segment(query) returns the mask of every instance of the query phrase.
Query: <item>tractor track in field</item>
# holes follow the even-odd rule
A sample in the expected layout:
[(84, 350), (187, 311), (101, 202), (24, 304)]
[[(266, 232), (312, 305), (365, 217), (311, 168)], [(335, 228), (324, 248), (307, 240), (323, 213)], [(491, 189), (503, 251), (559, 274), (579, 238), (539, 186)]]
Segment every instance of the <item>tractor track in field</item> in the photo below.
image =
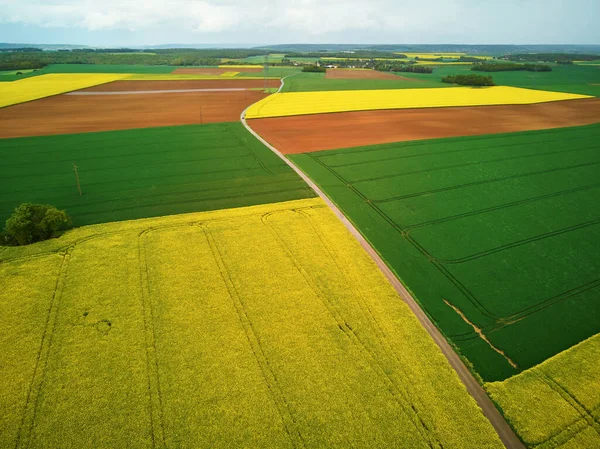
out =
[[(282, 153), (266, 141), (249, 126), (245, 118), (246, 110), (241, 113), (240, 120), (244, 127), (262, 143), (279, 157), (305, 181), (328, 206), (348, 230), (359, 242), (383, 273), (395, 290), (406, 303), (422, 325), (438, 346), (470, 394), (475, 400), (483, 413), (493, 426), (502, 442), (507, 449), (524, 449), (525, 447), (475, 378), (452, 347), (418, 304), (410, 293), (394, 274), (375, 250), (345, 215), (313, 181), (289, 159), (285, 157)], [(280, 92), (284, 85), (285, 79), (293, 75), (281, 79)]]

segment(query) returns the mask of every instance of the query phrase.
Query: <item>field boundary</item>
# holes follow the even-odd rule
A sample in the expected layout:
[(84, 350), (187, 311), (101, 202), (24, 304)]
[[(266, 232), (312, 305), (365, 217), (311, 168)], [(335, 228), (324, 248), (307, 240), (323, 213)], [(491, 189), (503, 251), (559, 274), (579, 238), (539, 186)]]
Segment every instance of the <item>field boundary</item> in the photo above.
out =
[[(407, 289), (397, 278), (379, 255), (343, 213), (313, 181), (291, 161), (254, 131), (248, 124), (246, 120), (247, 107), (240, 116), (240, 120), (246, 129), (281, 159), (303, 179), (327, 205), (370, 256), (399, 295), (406, 303), (422, 325), (438, 346), (470, 394), (475, 400), (483, 413), (495, 429), (504, 445), (509, 449), (524, 449), (525, 447), (493, 403), (485, 391), (442, 334), (423, 311)], [(294, 75), (290, 75), (281, 79), (281, 86), (278, 90), (278, 94), (283, 87), (286, 78)]]

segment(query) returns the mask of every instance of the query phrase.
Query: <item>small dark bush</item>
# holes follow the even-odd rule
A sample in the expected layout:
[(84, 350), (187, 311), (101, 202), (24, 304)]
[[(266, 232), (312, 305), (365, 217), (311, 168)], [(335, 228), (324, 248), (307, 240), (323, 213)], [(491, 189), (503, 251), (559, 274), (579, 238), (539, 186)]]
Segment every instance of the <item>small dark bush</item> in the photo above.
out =
[(443, 77), (441, 81), (447, 83), (462, 85), (473, 86), (495, 86), (491, 76), (485, 76), (473, 74), (468, 75), (456, 75), (452, 76), (450, 75)]
[(307, 65), (303, 67), (303, 72), (318, 72), (323, 73), (321, 72), (326, 72), (326, 68), (315, 65)]
[(66, 212), (59, 210), (53, 206), (28, 203), (24, 203), (15, 209), (14, 213), (6, 222), (6, 233), (7, 237), (5, 239), (7, 243), (13, 242), (19, 245), (25, 245), (36, 242), (46, 240), (55, 236), (58, 231), (71, 223), (70, 219)]

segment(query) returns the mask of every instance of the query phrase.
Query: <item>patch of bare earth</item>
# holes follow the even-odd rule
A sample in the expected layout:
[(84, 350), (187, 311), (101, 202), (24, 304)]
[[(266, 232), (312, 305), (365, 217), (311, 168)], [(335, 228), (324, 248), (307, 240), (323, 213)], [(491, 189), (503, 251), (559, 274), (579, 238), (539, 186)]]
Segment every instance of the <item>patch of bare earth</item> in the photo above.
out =
[(592, 124), (600, 122), (600, 98), (560, 101), (527, 105), (512, 105), (409, 109), (352, 112), (258, 119), (249, 120), (249, 125), (265, 139), (283, 153), (299, 153), (404, 141), (449, 137), (467, 136), (547, 129)]
[(233, 67), (229, 68), (179, 68), (173, 71), (172, 74), (186, 74), (209, 75), (220, 75), (226, 72), (251, 72), (251, 73), (264, 71), (262, 67), (256, 67), (240, 68)]
[(422, 80), (404, 77), (396, 75), (390, 72), (384, 72), (367, 69), (327, 69), (325, 76), (326, 79), (381, 79), (401, 81), (420, 81)]
[[(163, 80), (159, 81), (145, 80), (141, 81), (137, 80), (122, 80), (91, 87), (81, 90), (87, 92), (121, 92), (161, 90), (209, 89), (220, 88), (240, 88), (253, 89), (262, 88), (266, 85), (264, 80), (246, 80), (242, 78), (234, 79), (212, 80)], [(267, 79), (267, 87), (279, 87), (281, 83), (278, 79)]]
[(245, 108), (267, 96), (260, 91), (248, 90), (228, 92), (200, 92), (123, 95), (60, 95), (0, 109), (0, 138), (64, 134), (154, 127), (193, 124), (239, 121), (240, 114)]

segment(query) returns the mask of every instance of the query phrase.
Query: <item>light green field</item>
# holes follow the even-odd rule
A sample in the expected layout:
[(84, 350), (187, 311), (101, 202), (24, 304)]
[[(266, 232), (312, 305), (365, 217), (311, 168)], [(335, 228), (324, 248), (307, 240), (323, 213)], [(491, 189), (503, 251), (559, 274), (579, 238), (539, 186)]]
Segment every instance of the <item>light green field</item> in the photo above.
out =
[(600, 333), (532, 368), (502, 382), (489, 383), (485, 386), (493, 400), (500, 406), (505, 416), (529, 447), (537, 447), (545, 449), (559, 448), (600, 448), (600, 384)]

